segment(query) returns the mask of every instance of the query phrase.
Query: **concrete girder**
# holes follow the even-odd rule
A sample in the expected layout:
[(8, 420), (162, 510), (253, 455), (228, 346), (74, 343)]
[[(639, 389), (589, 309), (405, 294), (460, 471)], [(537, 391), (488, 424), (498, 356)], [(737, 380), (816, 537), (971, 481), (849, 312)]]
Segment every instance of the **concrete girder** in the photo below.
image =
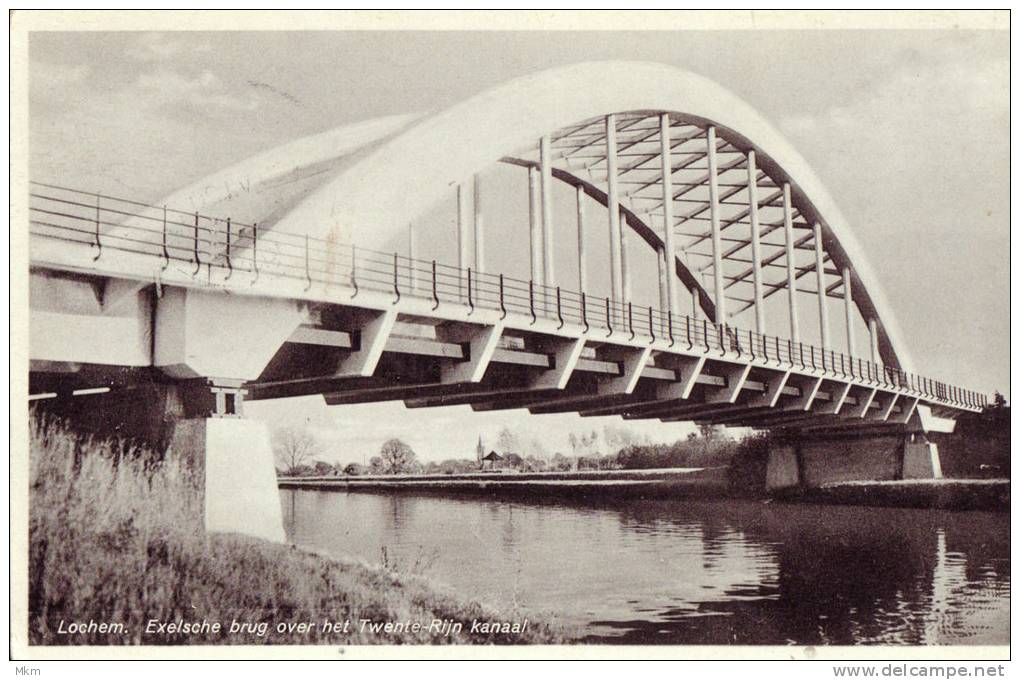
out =
[(579, 361), (586, 344), (584, 336), (575, 339), (555, 337), (549, 337), (534, 339), (529, 348), (534, 351), (549, 355), (551, 367), (541, 372), (533, 381), (532, 388), (537, 389), (550, 389), (562, 390), (566, 387)]
[[(152, 365), (152, 339), (154, 306), (150, 296), (139, 292), (117, 304), (115, 309), (103, 306), (102, 289), (106, 285), (103, 278), (34, 268), (29, 275), (28, 294), (30, 307), (29, 322), (29, 358), (34, 362), (73, 364), (92, 364), (143, 367)], [(80, 338), (102, 338), (102, 342), (81, 342)]]
[(823, 396), (820, 389), (810, 411), (806, 412), (770, 414), (764, 414), (758, 423), (765, 425), (777, 425), (785, 427), (796, 426), (813, 422), (833, 420), (847, 402), (847, 398), (851, 385), (847, 383), (833, 382), (831, 391), (826, 393), (826, 399), (821, 400), (817, 397)]
[(552, 398), (559, 392), (554, 389), (538, 389), (532, 390), (509, 387), (504, 389), (483, 389), (463, 391), (436, 396), (415, 396), (415, 398), (405, 399), (404, 403), (407, 408), (422, 408), (461, 405), (473, 405), (477, 403), (485, 403), (497, 399), (526, 395), (533, 399), (540, 399), (546, 396)]
[(760, 395), (751, 398), (748, 403), (748, 406), (756, 408), (762, 407), (773, 408), (781, 397), (784, 389), (791, 374), (790, 370), (774, 371), (777, 374), (775, 378), (767, 382), (766, 390)]
[(840, 411), (850, 391), (852, 383), (837, 383), (834, 387), (831, 398), (828, 403), (818, 408), (816, 412), (823, 415), (837, 415)]
[(473, 392), (418, 399), (405, 400), (405, 404), (410, 408), (433, 406), (467, 404), (490, 401), (494, 399), (524, 398), (541, 399), (554, 397), (565, 389), (578, 363), (585, 344), (584, 337), (574, 339), (551, 336), (529, 337), (525, 343), (529, 351), (546, 357), (545, 368), (523, 385), (501, 387), (501, 389), (483, 389)]
[(747, 402), (733, 404), (707, 404), (687, 410), (682, 414), (666, 416), (662, 415), (644, 416), (639, 415), (633, 416), (624, 415), (624, 419), (641, 419), (651, 417), (656, 418), (664, 422), (710, 422), (714, 424), (723, 424), (730, 423), (744, 414), (755, 412), (759, 409), (749, 407)]
[(356, 315), (361, 317), (357, 324), (358, 348), (339, 361), (335, 373), (335, 377), (368, 377), (373, 375), (392, 332), (398, 314), (393, 310), (367, 310)]
[(896, 415), (888, 419), (889, 422), (906, 425), (914, 414), (920, 398), (914, 397), (906, 397), (901, 401), (906, 402), (901, 405), (899, 414)]
[(707, 357), (692, 357), (684, 355), (665, 356), (658, 360), (674, 366), (675, 376), (674, 380), (657, 386), (653, 396), (610, 404), (592, 402), (594, 407), (581, 413), (582, 416), (591, 417), (610, 415), (623, 415), (627, 413), (642, 412), (647, 410), (664, 408), (668, 405), (677, 405), (687, 402), (693, 389), (703, 375), (703, 367)]
[(675, 355), (667, 356), (661, 355), (656, 361), (665, 362), (676, 371), (676, 381), (657, 386), (656, 395), (657, 399), (668, 400), (679, 399), (684, 400), (688, 399), (701, 374), (707, 357), (701, 356), (695, 357), (684, 355)]
[(446, 384), (465, 382), (476, 383), (482, 380), (495, 352), (503, 332), (502, 324), (484, 325), (452, 323), (436, 328), (437, 337), (440, 341), (460, 344), (465, 347), (465, 359), (453, 364), (444, 364), (441, 368), (441, 381)]
[(489, 400), (480, 400), (471, 404), (474, 411), (490, 411), (526, 408), (537, 414), (550, 413), (558, 413), (576, 411), (594, 403), (617, 403), (636, 399), (638, 395), (617, 394), (599, 395), (589, 387), (569, 387), (545, 398), (530, 391)]
[(287, 343), (302, 344), (350, 349), (354, 346), (354, 340), (350, 332), (323, 328), (309, 325), (301, 325), (287, 339)]
[(877, 393), (877, 389), (872, 387), (860, 387), (856, 388), (855, 403), (848, 408), (844, 408), (839, 415), (840, 418), (847, 419), (863, 419), (866, 415)]
[(880, 398), (873, 399), (873, 404), (878, 404), (877, 408), (870, 409), (866, 412), (864, 417), (868, 420), (885, 421), (889, 418), (898, 400), (899, 395), (895, 393), (882, 393)]
[(725, 386), (706, 394), (706, 403), (713, 404), (733, 404), (737, 399), (747, 379), (752, 367), (750, 364), (733, 364), (723, 369), (724, 375), (726, 382)]
[(599, 381), (598, 386), (598, 394), (602, 395), (619, 394), (632, 394), (646, 366), (651, 355), (652, 347), (634, 348), (619, 346), (603, 346), (602, 350), (618, 360), (621, 366), (621, 376)]
[(822, 378), (811, 377), (798, 374), (792, 374), (787, 382), (794, 385), (799, 391), (799, 396), (791, 399), (780, 408), (785, 411), (793, 411), (808, 412), (814, 402), (822, 383)]

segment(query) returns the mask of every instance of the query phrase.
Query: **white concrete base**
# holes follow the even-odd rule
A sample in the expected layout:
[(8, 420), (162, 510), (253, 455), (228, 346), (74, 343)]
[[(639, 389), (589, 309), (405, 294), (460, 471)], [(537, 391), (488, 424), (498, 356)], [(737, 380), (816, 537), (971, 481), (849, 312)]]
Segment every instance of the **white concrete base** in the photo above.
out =
[(800, 481), (796, 452), (793, 446), (776, 446), (769, 449), (766, 471), (766, 490), (771, 491), (789, 488), (797, 486)]
[(912, 441), (907, 440), (904, 444), (903, 454), (902, 479), (942, 479), (942, 474), (939, 455), (936, 444), (922, 440)]
[(204, 475), (205, 525), (207, 531), (240, 533), (276, 542), (285, 542), (281, 504), (268, 428), (264, 423), (236, 418), (196, 418), (176, 423), (170, 446), (173, 450), (194, 456), (196, 464)]

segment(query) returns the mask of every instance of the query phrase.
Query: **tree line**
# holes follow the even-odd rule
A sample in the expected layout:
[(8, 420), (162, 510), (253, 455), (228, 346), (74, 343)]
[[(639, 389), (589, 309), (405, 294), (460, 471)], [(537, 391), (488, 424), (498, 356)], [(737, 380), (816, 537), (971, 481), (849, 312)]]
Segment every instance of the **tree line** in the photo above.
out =
[[(488, 468), (516, 472), (557, 472), (598, 470), (725, 466), (740, 450), (741, 440), (730, 437), (723, 427), (703, 426), (683, 439), (670, 443), (652, 443), (648, 437), (621, 426), (607, 425), (601, 429), (569, 434), (567, 440), (569, 451), (549, 451), (544, 442), (504, 427), (498, 432), (493, 449), (503, 459)], [(290, 476), (384, 475), (407, 474), (465, 474), (483, 470), (484, 447), (480, 443), (475, 458), (450, 458), (440, 461), (421, 462), (410, 445), (398, 438), (387, 439), (381, 446), (378, 454), (366, 462), (330, 463), (320, 459), (328, 453), (308, 430), (285, 428), (275, 432), (274, 440), (279, 474)]]

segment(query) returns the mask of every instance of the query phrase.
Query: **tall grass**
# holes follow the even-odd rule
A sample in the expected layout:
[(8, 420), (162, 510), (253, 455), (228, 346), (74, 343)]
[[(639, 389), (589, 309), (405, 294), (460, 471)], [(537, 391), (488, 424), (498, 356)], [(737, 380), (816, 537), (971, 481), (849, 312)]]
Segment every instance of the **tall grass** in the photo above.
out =
[[(33, 644), (327, 643), (336, 644), (422, 643), (549, 643), (563, 640), (560, 634), (532, 619), (524, 634), (469, 635), (472, 620), (517, 621), (525, 616), (519, 612), (500, 612), (459, 598), (416, 577), (402, 575), (390, 569), (336, 561), (291, 547), (236, 535), (207, 535), (203, 527), (199, 475), (186, 463), (191, 457), (171, 450), (164, 458), (125, 442), (77, 437), (60, 423), (35, 417), (31, 423), (29, 607), (29, 637)], [(449, 635), (427, 630), (394, 634), (359, 630), (359, 619), (385, 622), (448, 620), (464, 624), (462, 632)], [(223, 625), (221, 633), (194, 635), (146, 634), (149, 620), (197, 622), (203, 619)], [(124, 633), (60, 634), (60, 625), (89, 621), (124, 624)], [(228, 632), (232, 621), (266, 625), (266, 634)], [(321, 622), (352, 620), (349, 633), (323, 633)], [(314, 622), (311, 632), (276, 631), (277, 623)]]

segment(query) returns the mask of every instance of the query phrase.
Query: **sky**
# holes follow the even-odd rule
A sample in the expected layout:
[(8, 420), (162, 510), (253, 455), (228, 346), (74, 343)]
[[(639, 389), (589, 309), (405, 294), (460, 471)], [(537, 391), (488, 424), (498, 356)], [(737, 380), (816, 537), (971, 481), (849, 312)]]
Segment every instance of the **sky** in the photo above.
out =
[[(199, 32), (33, 33), (30, 38), (30, 171), (33, 178), (152, 201), (235, 162), (298, 137), (374, 117), (443, 108), (510, 78), (584, 60), (625, 59), (664, 62), (707, 76), (743, 98), (779, 129), (807, 160), (837, 202), (882, 283), (920, 373), (972, 388), (1008, 394), (1009, 344), (1009, 45), (1006, 31), (883, 31), (491, 32)], [(527, 434), (539, 428), (550, 450), (566, 450), (567, 433), (625, 424), (618, 419), (582, 419), (576, 416), (533, 416), (522, 410), (475, 415), (467, 406), (409, 411), (400, 403), (328, 408), (318, 398), (249, 403), (247, 413), (275, 425), (305, 423), (327, 445), (325, 459), (356, 462), (374, 454), (388, 436), (403, 436), (426, 461), (472, 455), (479, 434), (491, 443), (503, 425)], [(659, 442), (686, 436), (689, 425), (642, 421), (625, 425)]]

